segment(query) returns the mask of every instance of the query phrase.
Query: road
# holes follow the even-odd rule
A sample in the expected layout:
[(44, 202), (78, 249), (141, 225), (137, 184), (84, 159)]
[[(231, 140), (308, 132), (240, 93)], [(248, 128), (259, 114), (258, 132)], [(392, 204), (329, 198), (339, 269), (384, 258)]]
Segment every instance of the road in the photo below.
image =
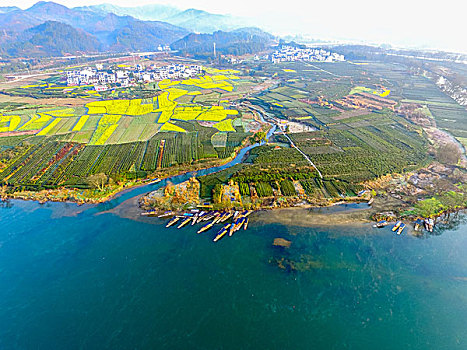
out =
[[(298, 152), (300, 152), (303, 156), (309, 163), (318, 173), (321, 179), (323, 176), (319, 169), (317, 167), (309, 157), (300, 149), (294, 143), (288, 135), (284, 132), (282, 134), (289, 140), (291, 147), (295, 148)], [(264, 119), (268, 119), (272, 120), (279, 130), (282, 130), (280, 124), (274, 116), (272, 116), (256, 107), (251, 105), (243, 105), (245, 106), (256, 111), (257, 112), (262, 115)]]

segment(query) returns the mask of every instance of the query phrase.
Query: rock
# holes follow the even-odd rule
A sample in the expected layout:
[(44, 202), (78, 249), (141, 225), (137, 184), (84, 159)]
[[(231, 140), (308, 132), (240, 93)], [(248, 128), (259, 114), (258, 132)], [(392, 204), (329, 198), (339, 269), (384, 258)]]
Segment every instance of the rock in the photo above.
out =
[(282, 238), (275, 238), (273, 244), (275, 246), (281, 246), (287, 248), (289, 248), (292, 242)]

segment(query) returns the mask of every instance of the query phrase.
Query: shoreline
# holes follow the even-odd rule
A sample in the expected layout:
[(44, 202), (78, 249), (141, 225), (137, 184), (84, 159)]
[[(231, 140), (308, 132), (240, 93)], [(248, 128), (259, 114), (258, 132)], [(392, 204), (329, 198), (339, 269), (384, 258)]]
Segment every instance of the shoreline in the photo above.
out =
[[(175, 173), (170, 172), (170, 168), (167, 169), (169, 174), (165, 176), (148, 179), (143, 179), (139, 182), (128, 185), (121, 185), (105, 196), (97, 199), (90, 197), (84, 197), (83, 199), (61, 198), (57, 198), (51, 194), (53, 191), (60, 192), (70, 192), (71, 195), (75, 193), (76, 189), (69, 188), (60, 188), (51, 190), (20, 192), (5, 195), (0, 197), (0, 201), (9, 200), (36, 201), (40, 204), (43, 204), (48, 202), (76, 204), (80, 206), (88, 204), (93, 205), (108, 202), (129, 191), (140, 187), (147, 186), (166, 180), (173, 177), (217, 167), (222, 167), (235, 159), (239, 154), (241, 150), (249, 145), (242, 145), (242, 147), (234, 151), (234, 155), (224, 159), (217, 158), (218, 162), (215, 161), (208, 166), (186, 170), (175, 171)], [(21, 196), (22, 193), (30, 193), (35, 195), (29, 196)], [(43, 198), (39, 195), (43, 193)], [(198, 163), (200, 166), (202, 163)]]

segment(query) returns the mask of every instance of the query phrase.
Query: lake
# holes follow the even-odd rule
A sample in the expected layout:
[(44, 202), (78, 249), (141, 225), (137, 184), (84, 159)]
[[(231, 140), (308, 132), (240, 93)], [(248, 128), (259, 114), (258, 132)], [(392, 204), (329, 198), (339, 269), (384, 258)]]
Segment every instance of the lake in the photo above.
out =
[[(124, 218), (108, 212), (110, 204), (91, 207), (62, 203), (38, 204), (34, 202), (12, 201), (0, 208), (0, 349), (376, 349), (467, 349), (467, 219), (462, 215), (450, 226), (419, 238), (406, 234), (397, 237), (389, 228), (375, 229), (368, 225), (313, 227), (284, 226), (281, 222), (264, 224), (261, 213), (252, 214), (248, 231), (241, 231), (216, 243), (211, 242), (216, 230), (197, 235), (197, 227), (165, 229), (165, 221), (155, 218)], [(290, 249), (271, 245), (277, 236), (292, 241)]]

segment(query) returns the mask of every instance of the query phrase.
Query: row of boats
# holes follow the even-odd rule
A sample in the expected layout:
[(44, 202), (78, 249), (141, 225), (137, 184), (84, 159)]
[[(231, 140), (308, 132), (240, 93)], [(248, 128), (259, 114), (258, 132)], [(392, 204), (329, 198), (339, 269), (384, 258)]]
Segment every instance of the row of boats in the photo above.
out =
[[(200, 228), (197, 232), (199, 234), (209, 230), (215, 225), (224, 223), (223, 227), (218, 231), (213, 241), (216, 242), (226, 235), (232, 236), (236, 232), (242, 228), (246, 230), (248, 226), (249, 220), (248, 216), (253, 212), (247, 210), (242, 212), (238, 211), (229, 211), (223, 212), (211, 211), (207, 212), (194, 209), (190, 212), (178, 215), (172, 212), (167, 212), (158, 216), (161, 218), (171, 216), (173, 216), (166, 225), (167, 228), (178, 224), (177, 227), (179, 229), (189, 224), (194, 225), (203, 222), (208, 222)], [(228, 219), (232, 219), (232, 222), (226, 223)]]
[[(433, 232), (434, 226), (434, 221), (432, 218), (420, 219), (420, 218), (415, 221), (415, 225), (414, 227), (415, 231), (418, 231), (424, 228), (429, 232)], [(402, 233), (406, 226), (402, 221), (397, 221), (392, 228), (392, 231), (397, 233), (399, 235)], [(385, 220), (381, 220), (383, 221), (380, 221), (375, 225), (374, 226), (379, 228), (387, 226), (390, 223)]]

